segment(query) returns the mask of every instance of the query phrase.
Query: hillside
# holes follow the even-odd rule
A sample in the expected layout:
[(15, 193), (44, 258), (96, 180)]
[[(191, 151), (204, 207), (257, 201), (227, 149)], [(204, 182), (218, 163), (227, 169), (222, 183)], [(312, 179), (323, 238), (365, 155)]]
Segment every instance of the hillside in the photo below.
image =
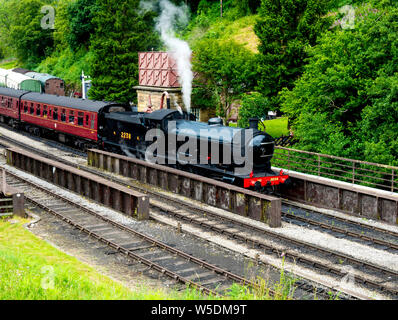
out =
[[(398, 111), (397, 98), (398, 52), (398, 2), (394, 0), (243, 0), (224, 0), (221, 15), (220, 0), (189, 0), (189, 8), (184, 6), (185, 0), (126, 0), (118, 1), (96, 0), (0, 0), (0, 58), (4, 58), (3, 67), (23, 67), (53, 74), (66, 80), (69, 92), (79, 88), (81, 71), (91, 75), (94, 84), (89, 97), (98, 100), (114, 100), (126, 103), (137, 101), (136, 92), (131, 88), (138, 84), (138, 51), (164, 50), (167, 46), (162, 38), (158, 22), (167, 7), (172, 7), (178, 14), (164, 21), (170, 27), (165, 34), (177, 36), (187, 41), (194, 52), (192, 61), (194, 70), (199, 76), (193, 86), (192, 98), (195, 108), (207, 109), (221, 117), (228, 123), (233, 114), (237, 101), (241, 102), (238, 125), (246, 127), (251, 116), (263, 117), (270, 111), (278, 111), (289, 117), (289, 123), (300, 142), (296, 148), (398, 166)], [(53, 6), (56, 10), (54, 29), (43, 27), (43, 15), (40, 10), (45, 5)]]

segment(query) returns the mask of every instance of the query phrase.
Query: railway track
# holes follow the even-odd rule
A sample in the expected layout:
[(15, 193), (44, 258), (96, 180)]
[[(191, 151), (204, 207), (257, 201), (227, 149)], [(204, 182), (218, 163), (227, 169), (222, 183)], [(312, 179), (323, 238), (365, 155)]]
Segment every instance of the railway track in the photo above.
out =
[[(7, 176), (7, 183), (23, 191), (27, 200), (31, 203), (90, 236), (105, 244), (117, 252), (126, 256), (174, 280), (197, 289), (204, 293), (214, 295), (222, 295), (235, 283), (255, 288), (258, 285), (229, 271), (188, 254), (120, 223), (104, 216), (51, 190), (8, 171)], [(276, 293), (270, 290), (271, 295)]]
[(336, 237), (348, 239), (352, 241), (364, 242), (368, 245), (381, 250), (385, 250), (398, 255), (398, 233), (391, 230), (379, 228), (371, 225), (362, 223), (358, 221), (350, 220), (335, 216), (328, 215), (319, 211), (306, 210), (299, 206), (285, 201), (282, 206), (282, 211), (283, 221), (296, 225), (310, 227), (317, 230), (326, 232)]
[[(282, 217), (285, 222), (307, 227), (311, 226), (319, 230), (330, 233), (339, 238), (343, 237), (353, 241), (361, 242), (366, 245), (370, 245), (378, 249), (387, 250), (393, 253), (398, 253), (398, 233), (342, 218), (333, 216), (333, 217), (323, 214), (319, 211), (307, 210), (288, 201), (282, 200)], [(0, 136), (0, 145), (3, 140), (3, 145), (7, 147), (13, 145), (23, 148), (45, 157), (65, 164), (103, 177), (119, 184), (130, 187), (130, 184), (109, 174), (100, 171), (94, 168), (84, 167), (78, 165), (74, 163), (40, 150), (38, 150), (28, 145), (4, 136)], [(197, 206), (191, 205), (172, 197), (148, 189), (148, 188), (135, 185), (134, 188), (140, 191), (163, 199), (167, 201), (171, 201), (186, 208), (197, 211)], [(68, 151), (80, 156), (82, 152), (66, 146)], [(50, 146), (53, 146), (52, 141), (46, 140), (51, 142)]]
[[(256, 230), (252, 225), (241, 225), (237, 227), (242, 229), (237, 233), (237, 229), (228, 227), (224, 223), (236, 225), (236, 221), (218, 217), (212, 211), (204, 210), (173, 197), (168, 196), (142, 187), (140, 191), (148, 193), (156, 198), (178, 205), (174, 210), (164, 210), (164, 206), (151, 203), (152, 208), (181, 220), (190, 221), (193, 223), (250, 244), (274, 254), (279, 254), (283, 251), (287, 258), (297, 261), (305, 265), (315, 267), (328, 273), (344, 276), (346, 273), (339, 267), (334, 266), (337, 262), (337, 266), (347, 262), (355, 266), (356, 270), (359, 270), (355, 277), (356, 281), (363, 283), (366, 286), (384, 293), (388, 292), (390, 295), (394, 296), (398, 294), (397, 290), (385, 283), (387, 279), (396, 283), (397, 273), (385, 270), (377, 266), (365, 263), (349, 256), (340, 254), (309, 244), (278, 235), (270, 231), (266, 232), (261, 228)], [(273, 246), (253, 239), (248, 230), (260, 233), (262, 237), (266, 236), (284, 242), (289, 250), (284, 250), (282, 246)], [(101, 176), (123, 185), (130, 186), (130, 184), (120, 179), (115, 178), (108, 174), (89, 168), (81, 167), (79, 168)], [(309, 257), (308, 251), (304, 257), (302, 253), (294, 253), (299, 251), (303, 247), (320, 255), (333, 257), (334, 261), (327, 259), (316, 259)], [(6, 138), (7, 142), (25, 149), (33, 149), (32, 151), (50, 157), (43, 151), (39, 151), (19, 142), (15, 142), (11, 139)], [(53, 159), (76, 167), (78, 166), (55, 156), (50, 156)], [(186, 209), (192, 216), (186, 215), (178, 214), (181, 208)], [(364, 268), (380, 274), (375, 275), (371, 272), (360, 270)], [(203, 221), (203, 215), (208, 220), (210, 216), (214, 220)], [(308, 292), (308, 283), (303, 282), (303, 287), (307, 286)], [(0, 137), (0, 141), (4, 141), (4, 137)], [(367, 276), (367, 273), (371, 274), (371, 277)]]
[(375, 289), (382, 293), (386, 293), (395, 299), (398, 299), (398, 272), (393, 271), (355, 258), (302, 241), (295, 240), (272, 231), (233, 219), (208, 212), (200, 214), (179, 210), (160, 211), (161, 214), (166, 214), (182, 221), (186, 221), (207, 230), (213, 231), (239, 241), (247, 245), (248, 248), (256, 248), (265, 253), (278, 257), (282, 255), (291, 262), (296, 264), (314, 268), (326, 274), (336, 276), (340, 279), (347, 275), (347, 269), (345, 266), (349, 265), (352, 270), (355, 277), (355, 281), (371, 289)]

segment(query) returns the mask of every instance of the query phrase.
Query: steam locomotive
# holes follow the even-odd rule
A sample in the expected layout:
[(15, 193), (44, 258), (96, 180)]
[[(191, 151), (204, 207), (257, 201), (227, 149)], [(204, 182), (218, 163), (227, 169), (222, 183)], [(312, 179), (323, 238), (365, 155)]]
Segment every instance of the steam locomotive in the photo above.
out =
[(251, 119), (250, 128), (246, 129), (225, 127), (219, 118), (210, 119), (208, 123), (196, 122), (194, 116), (185, 112), (170, 109), (170, 100), (167, 101), (167, 108), (147, 113), (139, 112), (131, 106), (110, 102), (75, 99), (6, 88), (0, 88), (0, 122), (6, 123), (16, 128), (27, 131), (37, 136), (49, 136), (63, 143), (72, 144), (80, 149), (98, 148), (164, 164), (226, 182), (244, 188), (265, 191), (272, 187), (287, 183), (289, 177), (282, 172), (276, 173), (271, 170), (271, 161), (274, 151), (274, 142), (272, 136), (258, 130), (258, 120)]

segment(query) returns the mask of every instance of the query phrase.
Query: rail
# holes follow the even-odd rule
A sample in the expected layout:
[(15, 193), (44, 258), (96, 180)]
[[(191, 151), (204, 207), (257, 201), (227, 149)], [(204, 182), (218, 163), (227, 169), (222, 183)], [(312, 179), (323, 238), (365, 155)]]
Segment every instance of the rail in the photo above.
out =
[(398, 192), (398, 167), (391, 166), (345, 158), (323, 154), (293, 149), (277, 146), (275, 150), (273, 161), (274, 166), (322, 177), (340, 180), (346, 182), (352, 183), (394, 192)]

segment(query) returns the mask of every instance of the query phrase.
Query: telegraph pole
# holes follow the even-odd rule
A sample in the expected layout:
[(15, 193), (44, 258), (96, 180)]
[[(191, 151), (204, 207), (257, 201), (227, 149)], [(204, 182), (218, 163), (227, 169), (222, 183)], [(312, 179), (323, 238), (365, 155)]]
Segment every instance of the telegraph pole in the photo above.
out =
[(89, 76), (85, 76), (84, 71), (82, 71), (81, 79), (82, 81), (82, 99), (87, 99), (87, 94), (88, 90), (91, 86), (91, 81)]

